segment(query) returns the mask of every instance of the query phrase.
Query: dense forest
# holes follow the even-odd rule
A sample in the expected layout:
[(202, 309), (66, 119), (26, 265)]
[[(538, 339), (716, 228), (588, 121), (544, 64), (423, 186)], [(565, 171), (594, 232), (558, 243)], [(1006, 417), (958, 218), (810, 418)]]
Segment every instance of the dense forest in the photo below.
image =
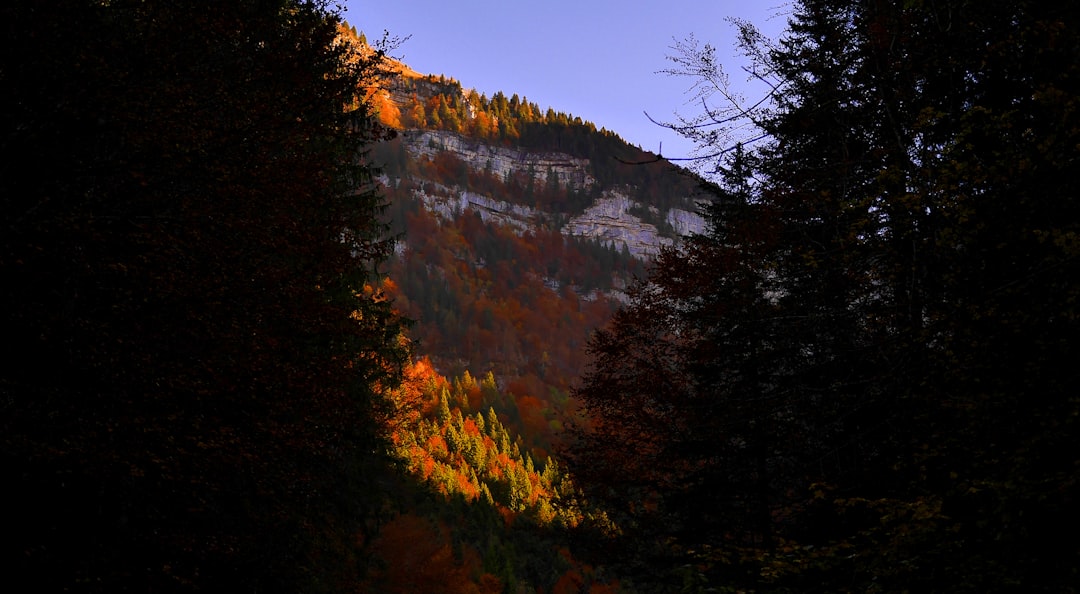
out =
[[(688, 39), (674, 58), (678, 70), (714, 87), (714, 105), (674, 127), (702, 142), (717, 183), (708, 213), (709, 231), (660, 256), (625, 308), (590, 341), (591, 367), (576, 394), (586, 411), (567, 467), (586, 497), (605, 506), (615, 527), (605, 554), (648, 591), (917, 592), (1074, 592), (1078, 583), (1078, 477), (1076, 365), (1080, 284), (1076, 163), (1080, 138), (1079, 6), (1030, 2), (849, 2), (806, 0), (797, 3), (781, 40), (764, 40), (749, 23), (737, 23), (743, 55), (771, 93), (764, 103), (732, 104), (713, 48)], [(743, 139), (723, 146), (715, 138)]]
[[(694, 78), (703, 109), (669, 125), (699, 143), (701, 178), (683, 173), (589, 122), (506, 94), (478, 95), (445, 77), (415, 75), (388, 57), (393, 40), (369, 45), (323, 0), (229, 0), (208, 11), (156, 0), (16, 1), (1, 7), (0, 108), (4, 137), (0, 179), (0, 307), (6, 355), (0, 373), (0, 461), (11, 509), (4, 550), (9, 581), (37, 591), (98, 592), (799, 592), (1075, 592), (1080, 576), (1077, 452), (1080, 273), (1075, 163), (1080, 145), (1080, 8), (1067, 3), (798, 0), (780, 39), (763, 38), (751, 23), (733, 21), (739, 48), (766, 95), (740, 103), (709, 44), (677, 42), (672, 72)], [(660, 210), (697, 195), (709, 226), (644, 263), (618, 248), (562, 234), (555, 224), (525, 230), (487, 220), (473, 209), (437, 217), (419, 197), (469, 189), (569, 217), (613, 186)], [(593, 187), (573, 187), (543, 173), (498, 177), (448, 154), (409, 155), (401, 135), (435, 129), (491, 144), (587, 158)]]
[(373, 513), (383, 505), (379, 479), (390, 470), (378, 421), (388, 410), (382, 392), (398, 383), (409, 354), (400, 318), (372, 285), (376, 265), (393, 249), (379, 216), (385, 207), (365, 151), (387, 135), (360, 100), (362, 87), (379, 73), (381, 57), (337, 42), (339, 21), (320, 1), (238, 0), (195, 10), (190, 2), (66, 0), (46, 3), (19, 0), (0, 6), (0, 115), (3, 127), (0, 190), (4, 229), (0, 236), (0, 304), (5, 352), (1, 375), (0, 460), (11, 514), (4, 533), (4, 562), (12, 588), (48, 592), (351, 591), (364, 575), (368, 556), (356, 542), (374, 530)]

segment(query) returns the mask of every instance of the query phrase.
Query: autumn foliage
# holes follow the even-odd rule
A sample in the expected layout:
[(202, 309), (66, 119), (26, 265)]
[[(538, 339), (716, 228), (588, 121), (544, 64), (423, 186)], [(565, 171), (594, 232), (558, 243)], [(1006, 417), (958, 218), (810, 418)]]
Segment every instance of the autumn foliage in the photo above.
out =
[[(519, 406), (522, 399), (509, 400), (502, 397), (491, 372), (478, 382), (468, 371), (451, 382), (433, 371), (428, 360), (419, 361), (406, 372), (406, 380), (393, 399), (411, 397), (416, 414), (408, 414), (409, 421), (396, 424), (391, 435), (395, 451), (410, 472), (446, 497), (459, 497), (468, 502), (478, 502), (511, 512), (506, 518), (523, 516), (542, 526), (555, 525), (571, 527), (579, 523), (573, 489), (553, 456), (538, 460), (525, 447), (525, 441), (506, 427), (494, 407)], [(485, 409), (473, 406), (484, 400), (490, 403)], [(482, 401), (471, 398), (471, 394), (481, 395)]]
[(423, 357), (405, 369), (405, 381), (389, 396), (397, 411), (389, 428), (394, 454), (406, 478), (393, 487), (396, 492), (380, 525), (377, 536), (367, 547), (373, 567), (360, 590), (378, 592), (452, 591), (457, 592), (551, 591), (570, 592), (618, 592), (617, 584), (610, 576), (574, 558), (567, 546), (571, 531), (591, 512), (583, 508), (574, 488), (554, 456), (540, 458), (525, 450), (523, 438), (508, 428), (494, 406), (478, 408), (485, 401), (505, 409), (514, 405), (514, 399), (502, 397), (491, 372), (478, 381), (468, 372), (449, 380), (434, 370), (429, 360)]

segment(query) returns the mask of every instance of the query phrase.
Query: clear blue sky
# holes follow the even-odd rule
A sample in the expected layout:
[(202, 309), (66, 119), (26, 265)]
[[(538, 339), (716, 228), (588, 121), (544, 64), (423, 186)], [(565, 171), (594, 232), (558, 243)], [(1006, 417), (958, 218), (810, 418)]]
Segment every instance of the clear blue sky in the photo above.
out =
[(734, 44), (734, 30), (725, 17), (745, 18), (773, 37), (783, 30), (787, 17), (774, 14), (788, 12), (786, 0), (653, 0), (549, 0), (545, 2), (478, 0), (345, 0), (345, 19), (375, 42), (386, 29), (393, 36), (410, 37), (396, 52), (410, 67), (424, 74), (443, 74), (490, 96), (497, 91), (524, 96), (544, 109), (550, 107), (612, 130), (630, 143), (655, 152), (662, 142), (665, 157), (683, 156), (691, 149), (672, 132), (648, 122), (643, 111), (660, 120), (673, 120), (675, 111), (692, 115), (699, 107), (688, 103), (691, 80), (656, 73), (672, 65), (667, 59), (674, 41), (693, 34), (700, 42), (714, 45), (734, 84), (744, 78)]

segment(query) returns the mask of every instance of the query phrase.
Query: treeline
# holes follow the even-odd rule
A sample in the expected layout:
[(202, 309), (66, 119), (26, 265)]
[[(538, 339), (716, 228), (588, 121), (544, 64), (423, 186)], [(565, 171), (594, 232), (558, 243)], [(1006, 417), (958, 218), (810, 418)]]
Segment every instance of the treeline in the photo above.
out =
[[(487, 95), (465, 90), (458, 81), (441, 76), (429, 75), (423, 78), (402, 77), (391, 82), (393, 93), (407, 97), (406, 101), (396, 106), (383, 104), (384, 118), (388, 118), (388, 124), (395, 124), (402, 128), (443, 130), (460, 133), (493, 143), (522, 145), (532, 148), (553, 148), (536, 142), (541, 139), (561, 141), (559, 132), (571, 132), (567, 139), (582, 142), (586, 135), (594, 133), (617, 138), (615, 134), (605, 129), (598, 131), (593, 123), (551, 108), (543, 110), (537, 104), (515, 94), (509, 98), (499, 90), (489, 99)], [(572, 142), (563, 152), (578, 154), (571, 147), (585, 145)], [(543, 126), (551, 126), (551, 133), (539, 132)]]
[(615, 133), (602, 128), (598, 130), (592, 122), (551, 108), (541, 109), (537, 104), (515, 94), (508, 97), (500, 90), (491, 97), (463, 89), (460, 82), (443, 76), (428, 75), (423, 77), (400, 75), (389, 78), (371, 99), (383, 123), (396, 129), (422, 129), (450, 131), (493, 144), (518, 147), (537, 152), (560, 152), (589, 160), (590, 173), (596, 181), (595, 196), (604, 189), (631, 188), (640, 202), (657, 208), (664, 212), (673, 207), (693, 210), (696, 198), (701, 196), (698, 179), (655, 154), (630, 145)]
[(542, 110), (535, 104), (519, 99), (515, 93), (508, 99), (500, 90), (491, 98), (471, 92), (466, 95), (458, 82), (453, 82), (425, 100), (418, 93), (411, 96), (406, 107), (402, 108), (401, 126), (405, 128), (446, 130), (489, 142), (541, 152), (560, 152), (589, 160), (590, 172), (600, 188), (634, 187), (639, 201), (664, 210), (673, 207), (687, 207), (686, 197), (698, 194), (698, 181), (665, 161), (656, 159), (656, 155), (628, 144), (616, 134), (605, 129), (598, 130), (591, 122), (551, 109)]

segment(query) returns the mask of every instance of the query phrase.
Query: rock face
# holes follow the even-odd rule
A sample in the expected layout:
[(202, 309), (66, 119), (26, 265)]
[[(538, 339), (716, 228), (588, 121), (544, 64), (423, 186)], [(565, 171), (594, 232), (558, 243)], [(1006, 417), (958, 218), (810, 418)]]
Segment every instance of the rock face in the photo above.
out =
[(666, 218), (667, 223), (674, 231), (678, 236), (685, 236), (704, 233), (706, 226), (705, 219), (698, 213), (676, 208), (673, 208), (668, 211)]
[[(669, 204), (681, 204), (682, 208), (671, 207), (663, 213), (652, 205), (642, 204), (632, 199), (634, 187), (605, 187), (599, 198), (582, 213), (567, 220), (567, 214), (542, 212), (519, 202), (512, 196), (485, 196), (461, 187), (448, 188), (427, 182), (425, 190), (417, 190), (417, 195), (428, 209), (445, 218), (449, 218), (468, 209), (476, 210), (485, 221), (493, 221), (508, 225), (522, 234), (539, 225), (558, 228), (564, 235), (591, 238), (619, 249), (625, 246), (633, 256), (646, 260), (656, 254), (662, 246), (670, 245), (684, 235), (703, 232), (705, 226), (703, 218), (694, 212), (690, 198), (671, 200)], [(581, 191), (595, 191), (596, 180), (589, 160), (561, 152), (528, 150), (520, 147), (489, 144), (479, 139), (444, 130), (410, 129), (399, 132), (405, 149), (412, 157), (432, 159), (441, 153), (450, 153), (476, 171), (488, 173), (500, 179), (521, 175), (531, 175), (538, 184), (546, 184), (553, 175), (561, 187)], [(450, 79), (423, 76), (398, 63), (399, 75), (391, 80), (386, 88), (390, 101), (402, 109), (414, 99), (426, 101), (435, 95), (453, 93), (468, 107), (468, 117), (476, 117), (470, 99), (475, 92)]]
[(558, 152), (538, 153), (511, 147), (494, 146), (453, 132), (424, 130), (405, 132), (403, 136), (407, 149), (413, 154), (430, 158), (441, 152), (450, 152), (478, 171), (488, 171), (500, 178), (521, 173), (530, 173), (541, 183), (547, 180), (549, 172), (553, 172), (557, 177), (561, 186), (578, 189), (590, 188), (595, 181), (588, 172), (589, 161)]
[[(625, 246), (630, 254), (640, 259), (648, 259), (657, 254), (661, 247), (671, 245), (681, 236), (704, 231), (705, 223), (701, 216), (688, 210), (672, 208), (661, 217), (656, 209), (635, 201), (622, 191), (609, 188), (591, 207), (561, 224), (561, 232), (566, 235), (594, 239), (619, 249)], [(432, 158), (442, 152), (450, 152), (477, 171), (485, 171), (500, 177), (522, 173), (533, 175), (539, 183), (544, 183), (552, 173), (556, 176), (561, 186), (584, 190), (590, 189), (597, 181), (589, 174), (589, 160), (557, 152), (534, 152), (514, 147), (494, 146), (453, 132), (424, 130), (404, 132), (403, 137), (407, 151), (415, 157)], [(478, 212), (483, 220), (503, 223), (522, 233), (541, 225), (560, 225), (560, 219), (552, 213), (545, 213), (528, 206), (486, 196), (460, 188), (440, 187), (431, 187), (429, 193), (418, 189), (417, 194), (428, 209), (445, 218), (450, 218), (468, 209)], [(667, 228), (662, 230), (632, 213), (650, 211), (654, 220), (664, 221)]]
[[(417, 195), (429, 209), (446, 219), (469, 208), (477, 211), (484, 220), (504, 223), (522, 234), (541, 225), (559, 229), (565, 235), (595, 239), (621, 250), (624, 245), (635, 258), (647, 259), (685, 235), (704, 232), (704, 219), (694, 211), (691, 198), (674, 196), (667, 202), (681, 207), (671, 207), (662, 212), (653, 205), (639, 203), (630, 197), (635, 194), (635, 188), (625, 186), (605, 187), (599, 198), (582, 213), (569, 219), (566, 213), (545, 213), (515, 200), (514, 196), (484, 196), (462, 187), (449, 188), (427, 183), (427, 190), (417, 190)], [(553, 175), (561, 187), (594, 193), (597, 181), (592, 174), (592, 165), (588, 159), (556, 151), (539, 151), (487, 143), (479, 139), (444, 130), (410, 129), (399, 132), (405, 149), (414, 158), (432, 159), (442, 153), (450, 153), (476, 171), (489, 173), (499, 179), (530, 174), (538, 184), (546, 184)], [(473, 106), (475, 91), (462, 87), (457, 81), (443, 77), (424, 76), (399, 63), (394, 63), (397, 76), (391, 78), (384, 90), (391, 102), (403, 110), (413, 100), (424, 102), (438, 95), (452, 94), (469, 109), (467, 117), (476, 117)]]
[(623, 194), (614, 191), (607, 193), (581, 215), (574, 217), (563, 227), (562, 232), (567, 235), (592, 238), (617, 247), (625, 246), (632, 255), (641, 259), (646, 259), (656, 254), (662, 246), (672, 245), (673, 238), (661, 236), (655, 226), (645, 222), (630, 213), (632, 208), (641, 206)]
[(452, 220), (457, 216), (468, 210), (476, 211), (484, 222), (493, 222), (512, 227), (518, 234), (523, 234), (546, 222), (547, 218), (545, 214), (530, 207), (497, 200), (477, 193), (440, 186), (434, 186), (431, 193), (416, 189), (415, 194), (429, 211), (446, 220)]

